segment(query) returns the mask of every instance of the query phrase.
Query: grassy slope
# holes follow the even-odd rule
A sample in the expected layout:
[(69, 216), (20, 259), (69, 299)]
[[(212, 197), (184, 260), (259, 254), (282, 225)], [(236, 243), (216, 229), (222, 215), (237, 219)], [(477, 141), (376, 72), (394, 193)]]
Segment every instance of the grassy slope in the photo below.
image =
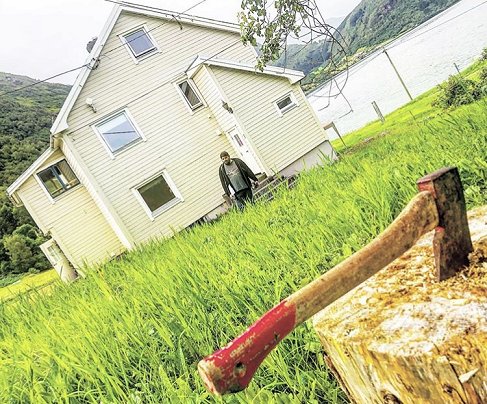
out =
[[(243, 213), (230, 213), (216, 223), (180, 233), (171, 240), (149, 245), (101, 268), (86, 279), (69, 287), (60, 287), (47, 299), (20, 298), (15, 305), (0, 305), (0, 402), (145, 402), (213, 402), (196, 373), (196, 361), (229, 341), (274, 304), (359, 249), (388, 225), (415, 193), (415, 181), (424, 174), (446, 165), (457, 165), (463, 178), (468, 208), (487, 203), (487, 105), (482, 102), (439, 116), (424, 109), (424, 114), (433, 119), (412, 121), (402, 112), (403, 125), (388, 123), (391, 129), (387, 136), (379, 136), (365, 147), (358, 147), (333, 166), (313, 170), (303, 175), (294, 191), (283, 191), (272, 203), (255, 205)], [(293, 332), (265, 361), (247, 391), (223, 398), (223, 402), (342, 402), (340, 390), (328, 375), (317, 340), (307, 323)], [(378, 134), (369, 127), (356, 138)]]
[[(432, 103), (435, 99), (439, 89), (436, 87), (416, 98), (411, 102), (391, 113), (385, 117), (385, 122), (383, 123), (379, 120), (374, 121), (363, 127), (349, 134), (344, 139), (345, 147), (340, 139), (337, 139), (332, 142), (333, 147), (339, 152), (346, 152), (352, 150), (363, 142), (382, 134), (399, 134), (404, 133), (408, 126), (412, 125), (416, 126), (424, 124), (435, 117), (448, 115), (446, 112), (438, 108), (432, 107)], [(481, 67), (487, 65), (487, 62), (476, 62), (461, 73), (465, 78), (477, 80)]]
[(27, 274), (19, 277), (19, 280), (7, 286), (0, 288), (0, 302), (2, 302), (15, 298), (17, 295), (36, 291), (50, 284), (59, 280), (59, 276), (54, 269), (50, 269), (37, 274)]

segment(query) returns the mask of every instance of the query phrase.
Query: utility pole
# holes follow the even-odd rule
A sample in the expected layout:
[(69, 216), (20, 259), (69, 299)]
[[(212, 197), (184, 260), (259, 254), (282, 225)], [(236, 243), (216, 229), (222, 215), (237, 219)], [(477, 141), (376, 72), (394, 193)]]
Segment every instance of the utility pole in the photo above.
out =
[(386, 122), (385, 121), (385, 119), (379, 107), (376, 102), (377, 101), (372, 101), (373, 108), (374, 108), (378, 116), (382, 123)]
[(383, 52), (387, 57), (392, 66), (402, 85), (408, 95), (411, 101), (413, 98), (410, 93), (403, 80), (389, 55), (386, 49), (384, 47)]

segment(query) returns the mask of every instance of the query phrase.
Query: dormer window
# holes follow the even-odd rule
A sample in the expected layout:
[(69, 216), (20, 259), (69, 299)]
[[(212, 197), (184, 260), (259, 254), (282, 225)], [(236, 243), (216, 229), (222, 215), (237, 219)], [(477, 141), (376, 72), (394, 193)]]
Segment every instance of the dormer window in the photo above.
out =
[(120, 37), (122, 41), (127, 47), (131, 55), (136, 62), (157, 51), (158, 49), (156, 44), (154, 40), (150, 35), (148, 31), (145, 26), (144, 26), (125, 34)]
[(194, 111), (203, 105), (203, 101), (202, 103), (200, 96), (198, 95), (194, 86), (189, 80), (184, 80), (186, 81), (178, 82), (177, 86), (184, 100), (191, 111)]

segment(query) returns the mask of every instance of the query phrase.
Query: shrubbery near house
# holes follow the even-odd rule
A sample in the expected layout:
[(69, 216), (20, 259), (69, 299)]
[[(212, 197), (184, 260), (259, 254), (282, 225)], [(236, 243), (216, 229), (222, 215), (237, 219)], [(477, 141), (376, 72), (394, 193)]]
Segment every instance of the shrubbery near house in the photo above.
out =
[(44, 240), (44, 238), (38, 229), (30, 224), (24, 224), (16, 229), (10, 234), (6, 235), (0, 239), (0, 275), (4, 275), (8, 273), (17, 274), (25, 272), (36, 272), (48, 268), (50, 265), (45, 256), (38, 247)]

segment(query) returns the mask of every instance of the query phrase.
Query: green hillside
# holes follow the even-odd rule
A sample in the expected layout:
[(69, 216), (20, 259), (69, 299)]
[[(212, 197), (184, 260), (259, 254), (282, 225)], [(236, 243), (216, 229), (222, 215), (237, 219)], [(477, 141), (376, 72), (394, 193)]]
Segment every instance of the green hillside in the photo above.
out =
[(419, 25), (459, 1), (459, 0), (369, 0), (363, 0), (349, 15), (338, 28), (349, 45), (350, 54), (354, 53), (360, 48), (379, 44), (397, 36)]
[(23, 208), (14, 208), (5, 193), (6, 188), (27, 168), (32, 164), (49, 145), (49, 129), (52, 123), (69, 91), (70, 87), (65, 85), (44, 83), (18, 91), (14, 91), (36, 82), (36, 80), (23, 76), (0, 72), (0, 231), (0, 285), (14, 281), (17, 277), (11, 275), (23, 273), (31, 269), (35, 270), (44, 269), (49, 265), (37, 246), (42, 239), (33, 225), (31, 218)]
[[(362, 0), (360, 4), (348, 15), (338, 28), (344, 39), (349, 56), (359, 51), (364, 54), (378, 45), (390, 40), (407, 31), (421, 24), (460, 0)], [(321, 40), (307, 46), (295, 44), (289, 44), (286, 54), (282, 54), (275, 64), (279, 66), (286, 66), (293, 69), (301, 70), (307, 75), (322, 65), (326, 65), (330, 57), (330, 45)], [(324, 73), (309, 75), (303, 83), (307, 89), (314, 88), (329, 77)]]

